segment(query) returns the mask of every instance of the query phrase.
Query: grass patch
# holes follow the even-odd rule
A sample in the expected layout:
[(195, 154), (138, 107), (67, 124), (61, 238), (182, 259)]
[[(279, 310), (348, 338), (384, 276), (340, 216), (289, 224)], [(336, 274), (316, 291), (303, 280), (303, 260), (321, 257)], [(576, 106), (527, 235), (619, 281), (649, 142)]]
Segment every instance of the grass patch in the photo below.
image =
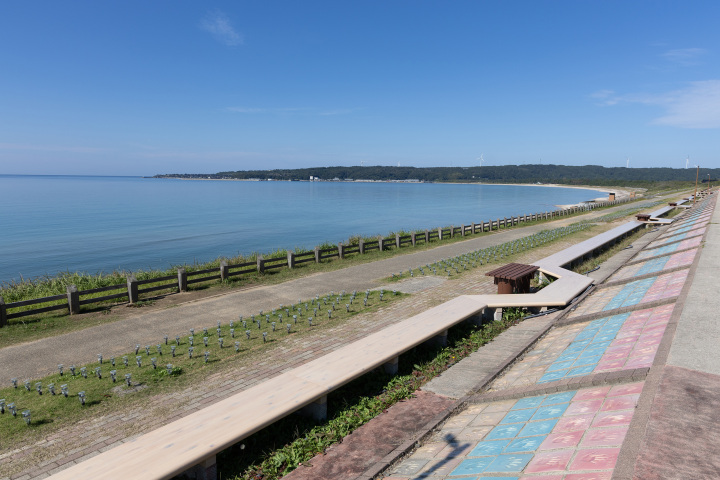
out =
[[(61, 426), (88, 414), (106, 402), (116, 407), (130, 394), (154, 395), (162, 384), (170, 388), (197, 381), (218, 370), (225, 361), (235, 357), (255, 358), (271, 350), (285, 339), (337, 325), (358, 314), (371, 312), (407, 295), (389, 291), (368, 291), (364, 293), (341, 293), (314, 298), (307, 301), (239, 318), (231, 324), (219, 325), (158, 339), (154, 345), (139, 345), (127, 354), (85, 365), (63, 365), (63, 374), (58, 373), (39, 379), (17, 379), (17, 388), (12, 387), (0, 389), (0, 399), (15, 406), (17, 418), (7, 413), (0, 416), (0, 437), (11, 442), (30, 433), (42, 431), (50, 425)], [(23, 410), (31, 410), (32, 422), (28, 427), (20, 416)], [(68, 396), (62, 395), (62, 384), (67, 386)], [(79, 392), (84, 392), (85, 404), (80, 403)], [(112, 379), (111, 370), (115, 371), (116, 383)], [(131, 375), (128, 383), (125, 377), (126, 373)], [(51, 383), (56, 394), (50, 392)], [(37, 382), (42, 394), (37, 393)], [(95, 371), (99, 368), (100, 377)]]

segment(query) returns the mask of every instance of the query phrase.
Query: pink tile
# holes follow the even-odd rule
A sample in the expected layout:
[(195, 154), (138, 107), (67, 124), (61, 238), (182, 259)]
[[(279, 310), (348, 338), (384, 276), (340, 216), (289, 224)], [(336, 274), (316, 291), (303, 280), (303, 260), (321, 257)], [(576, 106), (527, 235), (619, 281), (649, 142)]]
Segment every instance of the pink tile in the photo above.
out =
[(621, 344), (623, 345), (612, 346), (608, 347), (605, 351), (605, 352), (604, 356), (610, 354), (621, 353), (626, 355), (633, 349), (633, 345), (629, 344)]
[(625, 364), (624, 369), (628, 369), (644, 368), (651, 367), (654, 359), (654, 355), (650, 356), (645, 356), (633, 358), (628, 359), (627, 363)]
[(585, 432), (584, 430), (579, 430), (581, 431), (569, 432), (551, 433), (538, 448), (538, 450), (551, 450), (572, 447), (576, 447)]
[(575, 451), (574, 449), (569, 449), (565, 450), (560, 450), (536, 454), (524, 470), (525, 473), (540, 473), (556, 471), (563, 471), (566, 467), (573, 455)]
[(605, 427), (623, 425), (629, 425), (633, 416), (634, 410), (625, 410), (623, 411), (600, 412), (592, 423), (592, 427)]
[(607, 386), (603, 387), (591, 388), (581, 390), (577, 392), (573, 398), (573, 402), (588, 400), (599, 398), (603, 398), (607, 396), (609, 391), (611, 387)]
[(598, 372), (615, 370), (619, 370), (623, 368), (627, 359), (623, 357), (623, 359), (612, 360), (606, 361), (602, 360), (598, 364), (594, 370), (594, 372)]
[[(601, 360), (602, 362), (607, 361), (613, 361), (622, 359), (626, 359), (629, 355), (631, 350), (613, 352), (604, 354)], [(632, 345), (628, 346), (632, 347)]]
[(619, 345), (635, 343), (638, 339), (641, 333), (638, 328), (638, 331), (630, 332), (619, 332), (616, 336), (615, 340), (611, 344), (611, 346), (615, 346)]
[(570, 471), (587, 470), (605, 470), (614, 468), (620, 451), (620, 448), (594, 448), (586, 450), (579, 450), (569, 469)]
[(563, 480), (610, 480), (612, 476), (612, 471), (606, 471), (604, 472), (596, 472), (588, 473), (570, 474), (565, 476)]
[(632, 394), (641, 393), (643, 388), (644, 382), (637, 382), (637, 383), (618, 385), (611, 388), (607, 396), (618, 396)]
[(595, 416), (594, 414), (590, 414), (586, 415), (579, 415), (568, 417), (561, 417), (553, 429), (553, 433), (577, 431), (580, 430), (585, 430), (589, 428)]
[(563, 480), (563, 476), (561, 475), (541, 475), (539, 476), (533, 475), (531, 476), (524, 476), (523, 475), (522, 480)]
[(598, 428), (592, 428), (587, 431), (581, 443), (581, 447), (585, 448), (590, 447), (601, 447), (620, 446), (624, 439), (628, 430), (629, 426), (618, 426), (620, 427)]
[(566, 410), (563, 416), (567, 416), (596, 413), (602, 405), (604, 400), (603, 398), (595, 398), (595, 399), (584, 401), (572, 401)]

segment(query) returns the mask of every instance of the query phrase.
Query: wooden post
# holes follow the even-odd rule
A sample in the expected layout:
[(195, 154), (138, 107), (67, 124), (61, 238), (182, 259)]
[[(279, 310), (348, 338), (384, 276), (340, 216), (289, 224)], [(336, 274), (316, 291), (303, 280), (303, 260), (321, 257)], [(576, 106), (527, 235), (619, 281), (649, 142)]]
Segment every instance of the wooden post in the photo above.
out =
[(443, 237), (442, 227), (439, 227), (438, 230), (438, 240), (441, 241), (442, 241)]
[(183, 268), (179, 268), (177, 272), (178, 274), (178, 286), (179, 292), (186, 292), (187, 290), (187, 274), (185, 269)]
[(473, 236), (476, 232), (476, 225), (473, 221), (473, 223), (471, 223), (471, 229)]
[(413, 247), (417, 246), (416, 245), (416, 232), (412, 232), (411, 235), (411, 242)]
[(454, 225), (451, 225), (450, 230), (450, 238), (453, 238), (454, 236), (454, 232), (455, 228)]
[(228, 264), (226, 260), (221, 260), (220, 265), (220, 273), (221, 281), (225, 281), (229, 278), (228, 273), (229, 273), (229, 269)]
[(465, 230), (466, 228), (464, 224), (462, 225), (461, 226), (461, 236), (465, 237)]
[(426, 229), (425, 232), (425, 244), (428, 244), (430, 241), (429, 234), (429, 230)]
[(289, 269), (293, 269), (295, 266), (295, 256), (294, 252), (288, 250), (287, 255), (287, 264)]
[(344, 246), (342, 242), (341, 241), (338, 245), (338, 255), (340, 259), (343, 259), (344, 257)]
[(262, 256), (263, 255), (258, 255), (257, 260), (257, 269), (258, 273), (263, 273), (264, 271), (264, 260)]
[(321, 259), (321, 253), (319, 247), (316, 246), (314, 249), (314, 254), (316, 263), (320, 263)]
[(399, 249), (401, 245), (401, 241), (400, 234), (398, 233), (396, 233), (395, 237), (396, 248), (398, 248)]
[(79, 296), (79, 291), (75, 285), (68, 285), (67, 288), (67, 294), (69, 311), (71, 315), (78, 314), (80, 310)]
[(383, 251), (383, 238), (382, 236), (378, 236), (378, 245), (379, 251)]
[(1, 328), (7, 325), (7, 311), (5, 302), (2, 296), (0, 296), (0, 328)]
[(365, 253), (365, 250), (364, 239), (360, 238), (362, 239), (359, 239), (359, 252), (361, 255)]
[(128, 300), (131, 305), (137, 302), (139, 298), (137, 280), (134, 275), (127, 276), (127, 279)]

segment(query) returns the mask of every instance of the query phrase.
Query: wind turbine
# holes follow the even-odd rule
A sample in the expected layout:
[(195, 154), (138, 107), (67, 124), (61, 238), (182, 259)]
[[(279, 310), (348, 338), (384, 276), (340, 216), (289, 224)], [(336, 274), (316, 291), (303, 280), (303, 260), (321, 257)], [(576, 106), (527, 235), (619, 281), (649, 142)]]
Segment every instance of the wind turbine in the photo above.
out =
[(685, 168), (687, 169), (689, 165), (689, 154), (686, 158), (686, 164)]
[(483, 156), (483, 154), (481, 154), (480, 157), (476, 158), (476, 162), (477, 161), (479, 160), (481, 168), (484, 161)]
[(627, 157), (626, 162), (626, 168), (629, 168), (629, 157)]

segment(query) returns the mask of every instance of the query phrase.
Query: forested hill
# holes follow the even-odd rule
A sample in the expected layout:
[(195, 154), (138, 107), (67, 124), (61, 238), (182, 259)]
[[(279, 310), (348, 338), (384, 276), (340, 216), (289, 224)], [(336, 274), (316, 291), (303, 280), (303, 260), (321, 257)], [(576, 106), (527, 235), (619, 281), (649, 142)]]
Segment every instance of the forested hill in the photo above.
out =
[[(384, 166), (325, 167), (295, 169), (257, 170), (220, 172), (215, 174), (176, 174), (156, 175), (156, 177), (230, 179), (291, 180), (308, 180), (311, 176), (324, 180), (353, 180), (394, 181), (417, 180), (427, 182), (543, 183), (610, 185), (620, 186), (630, 184), (640, 184), (648, 182), (663, 182), (678, 181), (695, 182), (696, 169), (646, 168), (605, 167), (592, 165), (582, 166), (530, 165), (521, 165), (462, 167), (428, 167), (424, 168)], [(700, 169), (700, 181), (707, 181), (709, 173), (713, 181), (720, 176), (720, 169)]]

